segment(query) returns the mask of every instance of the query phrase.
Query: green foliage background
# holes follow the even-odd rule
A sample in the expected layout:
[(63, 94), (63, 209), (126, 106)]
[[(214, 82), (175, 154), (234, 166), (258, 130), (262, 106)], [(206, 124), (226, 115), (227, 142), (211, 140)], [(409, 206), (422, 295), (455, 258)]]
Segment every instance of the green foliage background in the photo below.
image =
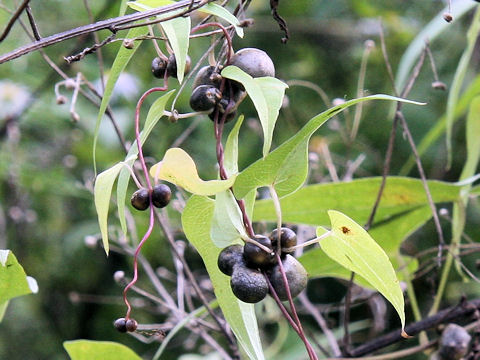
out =
[[(102, 249), (85, 247), (85, 237), (99, 233), (92, 195), (92, 141), (97, 109), (81, 98), (76, 110), (82, 119), (76, 124), (69, 119), (68, 105), (55, 105), (54, 84), (60, 80), (36, 52), (0, 66), (0, 249), (11, 249), (28, 274), (36, 278), (40, 288), (39, 294), (16, 299), (10, 303), (0, 329), (0, 359), (67, 359), (62, 341), (82, 338), (123, 342), (141, 355), (154, 353), (157, 345), (145, 345), (115, 331), (111, 322), (125, 311), (120, 297), (121, 289), (111, 277), (116, 270), (131, 272), (131, 260), (113, 253), (106, 259)], [(373, 39), (378, 45), (369, 58), (365, 86), (368, 93), (392, 93), (379, 44), (377, 21), (381, 17), (385, 28), (387, 48), (395, 71), (401, 56), (410, 42), (444, 6), (443, 1), (355, 0), (319, 1), (300, 0), (280, 2), (280, 11), (289, 25), (291, 36), (288, 45), (280, 45), (281, 34), (276, 23), (271, 19), (267, 1), (253, 1), (246, 15), (255, 19), (254, 27), (248, 28), (244, 39), (234, 41), (234, 48), (257, 47), (268, 52), (276, 65), (277, 77), (285, 81), (295, 79), (308, 80), (322, 87), (330, 98), (356, 98), (357, 79), (365, 40)], [(327, 141), (338, 171), (343, 175), (347, 161), (365, 153), (366, 159), (356, 173), (357, 177), (380, 175), (391, 126), (390, 103), (377, 102), (364, 105), (364, 115), (357, 140), (347, 146), (333, 124), (323, 128), (312, 138), (311, 151), (322, 141)], [(150, 74), (150, 64), (155, 52), (150, 42), (145, 42), (127, 68), (128, 78), (120, 85), (125, 95), (116, 96), (111, 105), (128, 139), (133, 139), (133, 113), (137, 98), (146, 89), (159, 83)], [(404, 112), (417, 143), (445, 112), (447, 93), (431, 89), (432, 75), (426, 65), (409, 98), (427, 102), (427, 107), (404, 106)], [(307, 120), (326, 109), (313, 91), (293, 85), (287, 92), (290, 106), (281, 111), (274, 134), (272, 149), (299, 130)], [(53, 0), (31, 3), (43, 36), (89, 23), (82, 2)], [(450, 25), (443, 35), (431, 44), (440, 79), (449, 85), (466, 42), (465, 34), (472, 16), (468, 15)], [(446, 155), (444, 141), (438, 141), (422, 158), (429, 179), (457, 181), (465, 161), (464, 130), (460, 122), (454, 129), (454, 156), (451, 170), (445, 171)], [(202, 177), (215, 178), (215, 152), (211, 121), (204, 120), (181, 147), (194, 156)], [(94, 43), (92, 36), (67, 41), (44, 50), (73, 78), (80, 70), (88, 79), (98, 79), (97, 57), (90, 56), (67, 67), (61, 59)], [(251, 101), (246, 101), (240, 110), (246, 115), (244, 128), (240, 135), (240, 168), (261, 157), (262, 142), (261, 133)], [(192, 121), (188, 119), (174, 124), (161, 120), (145, 145), (145, 152), (158, 159)], [(97, 168), (104, 169), (123, 159), (123, 154), (110, 124), (105, 120), (101, 130), (97, 152)], [(313, 281), (308, 293), (319, 302), (328, 303), (341, 300), (345, 287), (327, 279)], [(171, 258), (164, 250), (164, 240), (157, 228), (143, 252), (154, 267), (172, 268)], [(431, 223), (410, 238), (404, 248), (411, 253), (434, 246), (437, 240)], [(397, 135), (391, 173), (396, 175), (411, 153), (407, 142)], [(97, 20), (118, 15), (119, 1), (94, 1), (90, 4)], [(30, 41), (17, 23), (11, 34), (0, 46), (2, 54)], [(466, 231), (473, 239), (479, 236), (478, 202), (469, 211)], [(191, 41), (190, 55), (194, 63), (208, 47), (208, 39)], [(200, 276), (206, 276), (201, 259), (189, 248), (186, 257)], [(102, 48), (107, 72), (119, 46), (118, 42)], [(435, 280), (433, 275), (418, 282), (426, 288), (421, 304), (430, 302), (433, 290), (430, 283)], [(321, 165), (310, 174), (312, 183), (327, 180), (328, 171)], [(12, 110), (1, 104), (14, 102), (24, 91), (30, 94), (29, 100)], [(177, 106), (180, 112), (187, 112), (189, 94), (186, 90)], [(139, 322), (159, 322), (147, 313), (138, 312)], [(179, 215), (172, 211), (172, 226), (180, 230)], [(182, 347), (182, 334), (171, 343), (172, 349)], [(138, 216), (138, 234), (142, 234), (146, 220)], [(10, 16), (0, 9), (0, 24), (6, 24)], [(470, 65), (468, 76), (473, 79), (478, 63)], [(458, 278), (453, 277), (451, 287), (462, 289)], [(88, 301), (76, 301), (79, 294), (88, 294)], [(11, 9), (14, 1), (3, 1)], [(211, 146), (207, 146), (206, 138), (212, 138)], [(332, 292), (322, 290), (327, 283)], [(419, 176), (415, 170), (409, 176)]]

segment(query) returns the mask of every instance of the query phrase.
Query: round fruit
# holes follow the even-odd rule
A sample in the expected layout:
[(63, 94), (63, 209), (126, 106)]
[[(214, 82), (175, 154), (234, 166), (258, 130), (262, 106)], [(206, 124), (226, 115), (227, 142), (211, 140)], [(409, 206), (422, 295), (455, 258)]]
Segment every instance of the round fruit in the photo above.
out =
[(131, 203), (134, 208), (141, 211), (146, 210), (149, 206), (149, 193), (148, 189), (144, 188), (142, 188), (134, 192), (131, 198)]
[(159, 57), (155, 57), (152, 61), (151, 68), (152, 73), (156, 78), (160, 78), (163, 79), (167, 68), (167, 62), (163, 59)]
[(126, 322), (125, 318), (118, 318), (114, 323), (114, 327), (120, 332), (124, 333), (127, 332)]
[(236, 244), (238, 245), (231, 245), (225, 248), (220, 252), (217, 263), (219, 268), (221, 272), (228, 276), (232, 276), (233, 269), (237, 264), (241, 264), (243, 261), (243, 246)]
[[(168, 75), (172, 77), (177, 78), (177, 65), (176, 58), (174, 54), (171, 54), (169, 57), (167, 67), (167, 71)], [(187, 55), (184, 72), (184, 75), (188, 74), (191, 68), (191, 60), (189, 56)]]
[[(280, 230), (281, 235), (280, 236), (280, 244), (282, 249), (282, 253), (291, 253), (295, 250), (286, 251), (283, 249), (287, 249), (297, 245), (297, 238), (295, 232), (289, 228), (283, 227)], [(274, 229), (270, 235), (270, 237), (272, 244), (273, 249), (276, 249), (277, 245), (278, 235), (278, 229)]]
[(251, 269), (239, 264), (234, 267), (230, 283), (233, 292), (237, 298), (246, 303), (256, 303), (264, 299), (268, 292), (268, 284), (263, 274), (257, 270)]
[(220, 67), (217, 72), (215, 66), (203, 66), (198, 72), (194, 80), (192, 89), (194, 89), (202, 85), (210, 85), (216, 87), (218, 90), (220, 87), (222, 78), (219, 72), (221, 69)]
[[(307, 284), (308, 279), (308, 275), (304, 267), (291, 255), (287, 254), (285, 258), (282, 262), (289, 286), (290, 292), (293, 299), (304, 290)], [(277, 264), (272, 270), (269, 275), (269, 279), (279, 298), (282, 302), (288, 300), (287, 292), (280, 269), (279, 264)]]
[(259, 49), (253, 48), (245, 48), (236, 52), (232, 57), (230, 61), (230, 65), (236, 66), (254, 78), (267, 76), (274, 77), (275, 75), (275, 68), (273, 63), (270, 57), (263, 51)]
[(132, 332), (136, 331), (138, 324), (136, 320), (132, 319), (128, 319), (126, 322), (125, 327), (128, 332)]
[(171, 197), (171, 192), (170, 187), (164, 184), (159, 184), (154, 186), (152, 194), (152, 202), (155, 207), (160, 208), (167, 206), (170, 201)]
[(259, 243), (271, 250), (270, 254), (255, 244), (248, 242), (244, 245), (243, 256), (248, 267), (256, 269), (257, 268), (266, 268), (273, 265), (275, 261), (275, 256), (273, 253), (271, 241), (268, 237), (261, 235), (256, 235), (254, 239)]
[(220, 100), (222, 96), (220, 91), (216, 88), (210, 85), (201, 85), (196, 87), (192, 93), (190, 99), (190, 104), (191, 108), (195, 111), (206, 111), (213, 110), (215, 106)]

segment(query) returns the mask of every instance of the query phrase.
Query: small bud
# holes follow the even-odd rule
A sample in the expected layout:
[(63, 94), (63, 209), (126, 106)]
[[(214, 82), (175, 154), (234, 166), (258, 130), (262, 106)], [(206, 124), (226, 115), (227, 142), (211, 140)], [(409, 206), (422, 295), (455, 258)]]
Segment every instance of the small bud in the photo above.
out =
[(453, 19), (453, 17), (451, 13), (447, 12), (443, 14), (443, 17), (446, 22), (450, 23)]
[(172, 123), (176, 123), (178, 120), (178, 115), (179, 115), (177, 110), (175, 108), (171, 113), (171, 115), (169, 117), (169, 121)]
[(134, 41), (131, 39), (124, 39), (123, 42), (123, 46), (127, 49), (133, 49), (134, 47)]
[(332, 105), (335, 106), (341, 105), (345, 103), (346, 102), (345, 99), (341, 98), (334, 98), (332, 101)]
[(97, 247), (97, 238), (93, 236), (89, 235), (85, 237), (84, 240), (85, 245), (89, 248), (94, 249)]
[(444, 91), (448, 89), (447, 88), (446, 84), (440, 81), (434, 81), (431, 86), (432, 86), (433, 89), (440, 90)]
[(120, 283), (125, 279), (125, 275), (124, 271), (119, 271), (121, 270), (117, 271), (116, 271), (113, 276), (114, 280), (116, 283)]
[(56, 103), (59, 105), (65, 104), (67, 102), (67, 98), (64, 96), (62, 95), (58, 95), (56, 99)]
[(449, 214), (449, 213), (448, 209), (444, 208), (441, 208), (439, 211), (439, 215), (443, 217), (447, 217)]

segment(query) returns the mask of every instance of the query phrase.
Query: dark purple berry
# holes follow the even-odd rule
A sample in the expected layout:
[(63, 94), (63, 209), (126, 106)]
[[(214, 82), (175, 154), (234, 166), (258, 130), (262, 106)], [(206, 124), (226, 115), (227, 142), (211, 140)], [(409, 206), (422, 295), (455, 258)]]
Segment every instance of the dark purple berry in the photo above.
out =
[[(177, 78), (177, 67), (176, 58), (174, 54), (171, 54), (169, 57), (167, 66), (167, 70), (168, 76), (172, 77)], [(189, 56), (187, 55), (184, 72), (184, 75), (188, 74), (191, 68), (191, 60)]]
[(237, 298), (246, 303), (256, 303), (264, 299), (268, 292), (268, 284), (264, 276), (260, 271), (248, 268), (241, 264), (234, 266), (234, 267), (230, 283), (232, 291)]
[[(286, 249), (293, 247), (297, 245), (297, 239), (296, 235), (294, 231), (285, 227), (280, 228), (281, 233), (280, 240), (280, 245), (282, 249), (282, 253), (291, 253), (295, 250), (286, 251)], [(273, 249), (276, 250), (277, 246), (278, 236), (278, 229), (274, 229), (269, 236), (271, 240)]]
[(235, 245), (231, 245), (223, 249), (220, 253), (218, 257), (217, 263), (219, 268), (221, 272), (228, 276), (232, 276), (234, 266), (243, 262), (243, 246), (237, 244)]
[(132, 319), (128, 319), (125, 325), (126, 331), (131, 332), (132, 332), (136, 331), (138, 324), (136, 320)]
[(219, 89), (221, 84), (222, 77), (219, 72), (220, 72), (221, 68), (216, 70), (216, 66), (203, 66), (198, 72), (194, 80), (192, 88), (195, 89), (202, 85), (209, 85)]
[[(286, 276), (292, 298), (294, 298), (304, 290), (308, 281), (308, 275), (304, 267), (291, 255), (287, 254), (282, 263)], [(284, 301), (288, 300), (286, 287), (281, 273), (279, 263), (272, 270), (268, 277), (280, 300)]]
[(149, 207), (149, 193), (148, 189), (144, 188), (142, 188), (134, 192), (131, 198), (131, 203), (134, 208), (138, 210), (144, 211), (145, 210)]
[(114, 327), (120, 332), (124, 333), (127, 332), (126, 322), (125, 318), (118, 318), (114, 323)]
[(215, 87), (208, 85), (200, 85), (194, 89), (191, 95), (190, 100), (190, 104), (191, 108), (195, 111), (208, 111), (213, 110), (216, 104), (221, 100), (222, 96), (221, 92)]
[(231, 59), (230, 64), (236, 66), (254, 78), (260, 77), (264, 77), (268, 76), (273, 77), (275, 76), (275, 68), (273, 63), (270, 57), (263, 51), (259, 49), (253, 48), (245, 48), (238, 51), (233, 55)]
[(248, 242), (244, 245), (243, 256), (248, 267), (256, 269), (259, 268), (265, 268), (269, 267), (273, 265), (275, 261), (275, 257), (272, 246), (271, 241), (268, 237), (261, 235), (256, 235), (254, 239), (260, 244), (264, 246), (270, 250), (270, 252), (267, 252), (255, 244)]
[(171, 197), (171, 192), (170, 187), (164, 184), (159, 184), (154, 186), (152, 194), (152, 201), (154, 206), (158, 208), (162, 208), (166, 206), (167, 206), (170, 201)]
[(152, 73), (154, 77), (163, 79), (167, 68), (167, 62), (163, 59), (159, 57), (155, 57), (152, 61), (151, 68)]

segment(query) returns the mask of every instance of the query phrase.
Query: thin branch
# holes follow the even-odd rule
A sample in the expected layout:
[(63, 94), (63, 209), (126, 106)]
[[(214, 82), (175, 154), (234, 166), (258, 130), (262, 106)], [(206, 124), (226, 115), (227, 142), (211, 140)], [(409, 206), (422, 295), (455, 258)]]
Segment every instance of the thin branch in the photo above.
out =
[(18, 8), (12, 16), (7, 25), (4, 31), (0, 36), (0, 42), (2, 42), (8, 35), (10, 31), (14, 24), (28, 5), (29, 1), (31, 0), (24, 0), (23, 2)]
[[(443, 323), (447, 323), (451, 321), (459, 321), (459, 319), (473, 315), (475, 311), (477, 311), (480, 306), (480, 299), (476, 299), (471, 301), (463, 301), (457, 305), (443, 310), (434, 315), (409, 325), (405, 327), (405, 331), (411, 336), (415, 336), (422, 331), (433, 328)], [(401, 341), (404, 340), (399, 329), (382, 336), (378, 337), (352, 350), (349, 354), (353, 357), (360, 357)]]
[[(0, 64), (17, 58), (42, 48), (76, 37), (89, 34), (101, 30), (109, 30), (114, 33), (120, 30), (120, 26), (141, 20), (175, 11), (190, 6), (191, 0), (183, 0), (170, 5), (142, 12), (139, 12), (123, 16), (100, 21), (95, 23), (82, 26), (43, 38), (30, 44), (18, 48), (10, 52), (0, 56)], [(195, 6), (173, 16), (164, 18), (157, 21), (158, 22), (165, 21), (174, 18), (180, 17), (193, 11), (214, 0), (194, 0)], [(131, 27), (138, 26), (144, 26), (146, 23), (130, 25)]]
[(38, 27), (33, 16), (30, 5), (27, 5), (26, 10), (26, 11), (30, 25), (32, 29), (33, 35), (34, 37), (37, 41), (41, 39), (40, 33), (39, 32)]
[(299, 295), (299, 299), (303, 305), (316, 321), (323, 332), (335, 357), (341, 357), (341, 352), (338, 343), (332, 331), (329, 329), (326, 321), (320, 312), (310, 301), (307, 296), (305, 292), (303, 292)]
[(424, 188), (427, 197), (428, 203), (431, 209), (434, 222), (438, 236), (440, 245), (439, 248), (438, 256), (441, 256), (442, 248), (445, 243), (443, 233), (440, 222), (435, 203), (429, 190), (426, 177), (420, 159), (417, 149), (407, 123), (404, 116), (402, 112), (397, 112), (397, 116), (400, 120), (404, 130), (406, 136), (416, 160), (417, 166)]
[(351, 274), (347, 289), (347, 292), (345, 296), (345, 302), (344, 313), (343, 324), (344, 330), (343, 343), (344, 353), (349, 356), (350, 352), (350, 338), (349, 325), (350, 321), (351, 297), (351, 293), (352, 287), (354, 283), (355, 273), (351, 271)]

